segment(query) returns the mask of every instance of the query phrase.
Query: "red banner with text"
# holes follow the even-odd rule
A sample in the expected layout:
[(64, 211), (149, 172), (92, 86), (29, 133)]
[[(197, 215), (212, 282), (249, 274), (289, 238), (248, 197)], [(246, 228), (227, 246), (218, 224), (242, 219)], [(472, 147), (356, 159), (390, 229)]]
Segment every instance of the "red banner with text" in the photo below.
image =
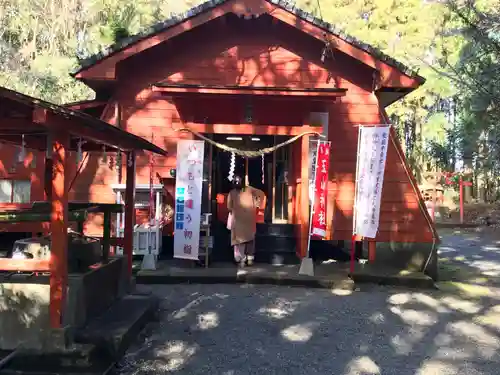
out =
[(322, 238), (326, 237), (327, 223), (327, 202), (328, 182), (330, 155), (330, 142), (319, 142), (317, 155), (316, 158), (316, 162), (314, 186), (314, 195), (312, 219), (311, 235)]

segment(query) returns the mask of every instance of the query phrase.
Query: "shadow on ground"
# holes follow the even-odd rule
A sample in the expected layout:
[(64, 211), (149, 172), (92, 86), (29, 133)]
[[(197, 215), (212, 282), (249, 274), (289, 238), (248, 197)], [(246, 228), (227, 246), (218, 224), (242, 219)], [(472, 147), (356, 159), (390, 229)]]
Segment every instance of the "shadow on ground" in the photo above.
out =
[(224, 285), (199, 285), (143, 286), (142, 290), (151, 291), (162, 298), (160, 321), (149, 326), (138, 344), (132, 348), (120, 364), (120, 374), (221, 374), (228, 375), (251, 374), (382, 374), (413, 375), (448, 374), (469, 375), (497, 373), (500, 362), (500, 293), (487, 288), (471, 290), (454, 283), (448, 283), (444, 291), (422, 292), (375, 287), (351, 293), (347, 292), (280, 287)]

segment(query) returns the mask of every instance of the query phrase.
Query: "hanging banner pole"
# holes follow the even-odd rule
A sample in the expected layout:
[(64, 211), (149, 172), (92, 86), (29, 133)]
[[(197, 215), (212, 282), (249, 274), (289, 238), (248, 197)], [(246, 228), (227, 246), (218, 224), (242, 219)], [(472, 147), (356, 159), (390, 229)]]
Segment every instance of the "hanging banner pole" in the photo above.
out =
[(330, 156), (330, 142), (326, 141), (320, 141), (318, 144), (316, 160), (317, 160), (316, 165), (313, 182), (314, 183), (313, 190), (314, 201), (312, 202), (312, 226), (310, 231), (310, 235), (321, 239), (327, 237), (327, 202)]
[(353, 226), (351, 242), (350, 266), (350, 270), (351, 278), (354, 272), (355, 262), (355, 257), (356, 235), (356, 217), (357, 193), (358, 182), (359, 166), (359, 158), (361, 134), (361, 130), (362, 126), (360, 124), (358, 133), (357, 150), (357, 163), (355, 176), (354, 189), (354, 194), (353, 217)]
[(202, 184), (204, 157), (204, 141), (186, 140), (180, 140), (177, 144), (176, 195), (174, 247), (174, 258), (193, 260), (199, 260), (201, 213), (201, 206)]
[[(315, 193), (313, 190), (312, 199), (311, 197), (310, 215), (309, 220), (308, 239), (308, 243), (307, 247), (306, 258), (310, 258), (310, 252), (311, 234), (314, 210), (315, 200)], [(321, 142), (321, 141), (318, 140), (316, 147), (316, 155), (313, 174), (313, 184), (315, 183), (317, 174), (318, 166), (318, 154)]]
[[(309, 195), (310, 211), (309, 217), (308, 238), (306, 253), (306, 255), (301, 261), (299, 272), (300, 275), (314, 276), (314, 267), (312, 259), (310, 257), (310, 250), (311, 234), (312, 222), (314, 206), (314, 190), (311, 190), (310, 186), (308, 186)], [(316, 173), (317, 169), (318, 159), (317, 155), (321, 141), (318, 138), (316, 146), (316, 156), (313, 165), (313, 173), (312, 173), (314, 177), (312, 181), (313, 185), (316, 178)]]
[(355, 248), (357, 235), (363, 238), (373, 239), (376, 237), (379, 227), (380, 209), (383, 183), (389, 138), (389, 134), (390, 126), (360, 126), (358, 137), (358, 143), (357, 162), (355, 186), (355, 198), (353, 216), (353, 231), (351, 255), (351, 275), (354, 271), (355, 259)]

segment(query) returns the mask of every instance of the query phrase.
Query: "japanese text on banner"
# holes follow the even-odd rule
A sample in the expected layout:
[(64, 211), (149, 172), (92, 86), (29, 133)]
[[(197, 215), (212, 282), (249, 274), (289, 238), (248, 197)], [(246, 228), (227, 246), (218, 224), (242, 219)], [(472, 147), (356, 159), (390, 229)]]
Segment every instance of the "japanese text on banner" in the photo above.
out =
[(197, 260), (199, 255), (199, 246), (202, 184), (204, 151), (204, 141), (183, 140), (179, 140), (177, 146), (176, 195), (174, 249), (174, 257), (176, 258)]
[(323, 238), (326, 237), (327, 221), (327, 202), (328, 180), (330, 156), (330, 142), (320, 142), (318, 148), (318, 152), (316, 156), (317, 161), (316, 165), (314, 187), (314, 202), (312, 218), (312, 224), (311, 235)]
[(359, 148), (357, 167), (356, 199), (355, 204), (355, 234), (368, 238), (375, 238), (378, 230), (379, 224), (381, 198), (388, 144), (389, 136), (389, 126), (382, 127), (360, 127)]

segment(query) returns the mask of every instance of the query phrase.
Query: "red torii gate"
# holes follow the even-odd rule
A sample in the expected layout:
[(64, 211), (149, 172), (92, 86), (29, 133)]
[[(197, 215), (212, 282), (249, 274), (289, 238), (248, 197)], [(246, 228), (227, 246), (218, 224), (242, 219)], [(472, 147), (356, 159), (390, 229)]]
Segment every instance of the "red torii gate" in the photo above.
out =
[(130, 276), (132, 269), (133, 238), (136, 166), (136, 152), (145, 150), (166, 156), (166, 151), (142, 138), (81, 112), (75, 111), (4, 88), (0, 86), (0, 141), (25, 147), (42, 151), (52, 150), (52, 158), (45, 158), (45, 195), (51, 203), (50, 227), (51, 231), (51, 256), (49, 261), (0, 259), (0, 271), (50, 271), (50, 322), (52, 328), (60, 328), (65, 305), (68, 273), (67, 269), (68, 223), (68, 196), (70, 180), (66, 166), (69, 151), (77, 151), (79, 140), (86, 140), (85, 144), (79, 146), (83, 152), (101, 151), (104, 145), (109, 152), (126, 152), (126, 181), (125, 204), (124, 253), (127, 258)]

